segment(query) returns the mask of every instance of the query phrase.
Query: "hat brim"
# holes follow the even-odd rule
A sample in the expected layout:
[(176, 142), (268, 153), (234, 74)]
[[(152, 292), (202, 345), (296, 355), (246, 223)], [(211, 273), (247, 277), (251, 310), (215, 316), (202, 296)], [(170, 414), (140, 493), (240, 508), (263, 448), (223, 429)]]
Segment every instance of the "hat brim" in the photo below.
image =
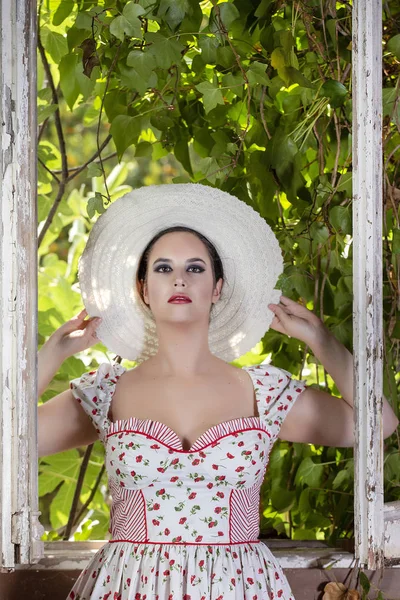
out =
[(148, 186), (133, 190), (112, 203), (94, 224), (78, 266), (79, 283), (83, 301), (89, 316), (102, 316), (102, 322), (96, 331), (99, 339), (112, 351), (124, 358), (139, 362), (148, 359), (157, 352), (158, 345), (155, 321), (150, 311), (141, 300), (136, 287), (136, 275), (142, 253), (149, 241), (161, 230), (176, 225), (187, 226), (206, 236), (214, 245), (222, 261), (224, 270), (224, 283), (219, 301), (214, 305), (209, 330), (209, 348), (214, 355), (228, 362), (238, 358), (253, 348), (269, 328), (274, 315), (268, 308), (268, 303), (278, 303), (282, 292), (274, 289), (283, 268), (282, 254), (277, 238), (265, 220), (249, 205), (224, 191), (199, 184), (190, 183)]

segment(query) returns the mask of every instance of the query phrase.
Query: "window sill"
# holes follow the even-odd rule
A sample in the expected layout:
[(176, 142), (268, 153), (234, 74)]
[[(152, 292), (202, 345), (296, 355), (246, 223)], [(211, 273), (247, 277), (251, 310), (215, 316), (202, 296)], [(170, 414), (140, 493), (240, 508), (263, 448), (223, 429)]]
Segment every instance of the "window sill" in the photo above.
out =
[[(320, 541), (302, 541), (274, 539), (260, 539), (266, 544), (284, 569), (301, 568), (305, 569), (316, 568), (350, 568), (354, 566), (354, 555), (339, 548), (333, 548)], [(72, 542), (61, 541), (57, 542), (44, 542), (44, 557), (35, 565), (17, 565), (15, 569), (24, 570), (38, 570), (42, 569), (67, 570), (81, 570), (85, 568), (92, 557), (106, 542), (102, 540), (98, 541)]]

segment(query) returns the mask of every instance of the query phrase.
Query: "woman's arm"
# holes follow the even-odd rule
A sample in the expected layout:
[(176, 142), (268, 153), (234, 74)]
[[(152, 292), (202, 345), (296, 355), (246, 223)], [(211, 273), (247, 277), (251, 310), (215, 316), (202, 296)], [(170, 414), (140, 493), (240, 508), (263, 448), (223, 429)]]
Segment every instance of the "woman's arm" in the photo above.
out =
[[(92, 443), (98, 439), (96, 431), (88, 416), (79, 405), (70, 389), (68, 388), (38, 407), (38, 451), (39, 457), (49, 455), (69, 449), (78, 447)], [(42, 395), (65, 359), (99, 342), (94, 333), (100, 321), (95, 319), (85, 320), (86, 313), (84, 309), (80, 314), (64, 324), (47, 340), (38, 353), (38, 396)]]
[[(313, 353), (333, 379), (342, 396), (342, 399), (312, 388), (305, 389), (288, 414), (281, 428), (280, 437), (290, 441), (300, 441), (325, 445), (350, 446), (354, 443), (353, 425), (354, 421), (353, 382), (353, 357), (346, 347), (333, 336), (318, 317), (298, 303), (282, 295), (280, 305), (268, 305), (275, 314), (271, 327), (276, 330), (301, 340), (307, 344)], [(389, 437), (399, 425), (399, 421), (386, 398), (383, 396), (383, 438)]]
[(40, 397), (46, 390), (49, 384), (59, 369), (64, 360), (64, 359), (61, 355), (58, 345), (53, 338), (50, 337), (41, 348), (38, 353), (38, 396)]

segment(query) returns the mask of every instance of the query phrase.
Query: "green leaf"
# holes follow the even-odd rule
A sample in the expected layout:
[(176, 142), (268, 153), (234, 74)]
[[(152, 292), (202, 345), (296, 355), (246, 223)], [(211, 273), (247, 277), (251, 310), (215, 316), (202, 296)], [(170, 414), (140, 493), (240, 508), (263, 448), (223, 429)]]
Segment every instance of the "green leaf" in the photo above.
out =
[[(41, 195), (38, 195), (38, 223), (46, 219), (50, 210), (52, 203), (51, 198), (43, 194), (39, 194)], [(53, 331), (50, 332), (53, 333)]]
[(141, 130), (141, 119), (138, 117), (131, 117), (123, 115), (116, 116), (111, 124), (110, 131), (117, 149), (118, 159), (121, 160), (123, 154), (130, 145), (137, 143)]
[(182, 58), (181, 53), (184, 49), (184, 46), (175, 39), (169, 39), (158, 33), (153, 33), (151, 32), (146, 34), (146, 41), (151, 44), (147, 52), (153, 56), (158, 67), (166, 69), (170, 68), (172, 64), (180, 63)]
[[(392, 119), (393, 117), (395, 121), (400, 122), (400, 102), (398, 102), (396, 88), (383, 88), (382, 92), (383, 112), (382, 116), (392, 116), (392, 113), (394, 113)], [(397, 102), (397, 109), (394, 110), (395, 106), (394, 106)]]
[(337, 19), (326, 19), (325, 22), (326, 29), (328, 30), (332, 43), (333, 46), (336, 52), (337, 49), (336, 30), (336, 28), (338, 23)]
[(114, 36), (122, 41), (125, 39), (125, 35), (136, 38), (142, 38), (142, 25), (140, 20), (138, 17), (145, 12), (144, 8), (132, 1), (126, 4), (121, 15), (117, 16), (111, 23), (110, 27), (110, 31)]
[(71, 13), (74, 7), (74, 0), (61, 0), (59, 5), (53, 16), (52, 23), (55, 26), (59, 26)]
[(341, 487), (346, 483), (349, 481), (350, 477), (349, 471), (347, 469), (343, 469), (338, 472), (333, 481), (332, 485), (333, 489), (336, 489)]
[(360, 583), (362, 587), (364, 592), (368, 593), (370, 590), (371, 585), (366, 574), (364, 572), (360, 571), (359, 573)]
[(400, 254), (400, 229), (394, 228), (393, 229), (393, 235), (392, 248), (392, 252), (395, 254)]
[(87, 169), (87, 176), (90, 177), (99, 177), (103, 175), (102, 169), (98, 163), (93, 162), (91, 163), (90, 163)]
[(87, 213), (90, 219), (94, 217), (96, 213), (101, 214), (105, 212), (105, 209), (103, 203), (103, 198), (100, 192), (95, 192), (95, 196), (88, 199), (87, 208)]
[(315, 86), (297, 69), (292, 66), (288, 66), (283, 69), (285, 77), (288, 79), (289, 83), (297, 83), (299, 86), (312, 89), (315, 89)]
[(281, 512), (285, 512), (291, 509), (295, 503), (296, 497), (296, 492), (288, 490), (278, 486), (274, 486), (271, 491), (270, 497), (272, 505), (277, 511)]
[(310, 513), (311, 511), (311, 507), (309, 499), (310, 495), (310, 488), (306, 487), (302, 491), (300, 495), (298, 506), (299, 509), (303, 520), (305, 520)]
[(63, 57), (59, 65), (60, 79), (60, 87), (64, 97), (71, 112), (79, 95), (79, 87), (76, 75), (76, 69), (78, 62), (78, 56), (75, 54), (68, 54)]
[(329, 214), (330, 222), (335, 229), (343, 234), (352, 234), (352, 224), (351, 211), (349, 206), (335, 206), (329, 210)]
[(132, 22), (140, 16), (144, 15), (146, 12), (146, 8), (140, 5), (142, 4), (138, 3), (137, 4), (134, 0), (130, 0), (132, 1), (127, 2), (123, 10), (123, 14), (128, 20), (132, 20)]
[(398, 482), (400, 477), (400, 455), (399, 451), (390, 454), (385, 458), (384, 465), (384, 469), (385, 479)]
[(271, 63), (272, 67), (278, 70), (284, 67), (285, 65), (285, 57), (283, 49), (280, 47), (276, 47), (273, 51), (271, 55)]
[(221, 91), (218, 87), (214, 86), (211, 82), (205, 81), (195, 86), (198, 91), (203, 95), (203, 102), (206, 114), (208, 113), (219, 104), (224, 104), (223, 96)]
[(342, 174), (340, 178), (340, 182), (336, 189), (336, 191), (341, 192), (345, 192), (348, 198), (352, 197), (352, 172), (348, 172), (343, 174)]
[(153, 114), (150, 119), (150, 123), (157, 129), (161, 131), (166, 131), (174, 126), (175, 122), (166, 112), (162, 113), (160, 110), (160, 113)]
[(146, 141), (141, 141), (143, 142), (138, 143), (135, 150), (135, 157), (137, 157), (152, 156), (153, 146), (150, 142)]
[(314, 463), (310, 457), (306, 457), (301, 463), (296, 473), (295, 482), (297, 484), (305, 484), (311, 487), (320, 487), (321, 482), (324, 468), (323, 465), (318, 464)]
[(331, 526), (331, 520), (327, 517), (319, 513), (313, 512), (307, 518), (305, 523), (305, 527), (309, 529), (320, 528), (327, 528)]
[(92, 26), (93, 20), (93, 18), (89, 12), (84, 11), (80, 11), (77, 16), (74, 27), (78, 29), (82, 29), (85, 30), (90, 31)]
[(389, 39), (386, 46), (389, 51), (390, 52), (396, 56), (396, 58), (400, 60), (400, 34), (396, 34), (396, 35)]
[(254, 14), (256, 18), (257, 17), (263, 18), (267, 12), (268, 12), (273, 1), (274, 0), (261, 0)]
[(328, 240), (329, 236), (329, 231), (325, 224), (320, 222), (314, 221), (310, 227), (310, 233), (311, 239), (315, 242), (323, 244)]
[(316, 539), (316, 533), (314, 530), (310, 529), (296, 529), (293, 533), (292, 539), (297, 540), (312, 540)]
[[(234, 4), (229, 2), (224, 2), (217, 5), (218, 8), (213, 7), (210, 14), (209, 30), (214, 33), (221, 33), (221, 28), (220, 21), (222, 21), (222, 25), (226, 32), (229, 32), (231, 24), (237, 19), (240, 18), (240, 14), (238, 10)], [(216, 15), (218, 11), (220, 18)]]
[(66, 524), (72, 505), (76, 484), (66, 481), (58, 491), (50, 506), (50, 521), (53, 528), (56, 529)]
[(58, 108), (58, 104), (49, 104), (51, 105), (39, 106), (38, 109), (38, 115), (37, 120), (38, 124), (42, 123), (42, 122), (56, 112), (57, 108)]
[(298, 152), (298, 149), (296, 144), (290, 136), (286, 135), (279, 131), (278, 130), (270, 141), (271, 149), (271, 166), (274, 168), (284, 169), (287, 164), (292, 163), (294, 158)]
[(68, 46), (66, 37), (59, 33), (51, 30), (48, 27), (44, 26), (41, 29), (40, 34), (42, 43), (45, 49), (51, 57), (54, 63), (58, 64), (61, 60), (62, 57), (68, 54)]
[(199, 36), (199, 40), (198, 45), (201, 50), (201, 57), (205, 64), (215, 64), (217, 60), (217, 49), (219, 45), (217, 38), (213, 36), (201, 35), (203, 36)]
[(127, 65), (131, 67), (130, 80), (131, 78), (132, 85), (140, 94), (142, 97), (146, 92), (149, 87), (155, 87), (157, 83), (157, 79), (156, 75), (153, 71), (156, 65), (156, 61), (152, 53), (135, 50), (130, 52), (127, 58)]
[(54, 490), (62, 481), (70, 479), (75, 480), (80, 464), (80, 457), (77, 449), (65, 451), (63, 453), (51, 455), (41, 459), (39, 470), (40, 474), (39, 479), (39, 496), (42, 496)]
[(133, 1), (129, 1), (124, 7), (123, 11), (123, 15), (134, 28), (139, 27), (139, 35), (136, 37), (141, 37), (141, 22), (138, 17), (142, 15), (146, 12), (144, 8), (138, 4)]
[(176, 142), (174, 148), (174, 152), (175, 156), (189, 174), (193, 176), (192, 168), (191, 166), (189, 152), (188, 143), (188, 139), (182, 138)]
[(266, 72), (266, 64), (256, 61), (250, 64), (250, 66), (246, 73), (249, 83), (252, 85), (259, 83), (266, 86), (270, 86), (270, 80)]
[(67, 381), (80, 377), (85, 370), (85, 366), (83, 362), (79, 359), (74, 356), (71, 356), (64, 361), (61, 366), (59, 370), (59, 374), (63, 375)]
[(232, 70), (236, 61), (235, 56), (231, 49), (229, 45), (225, 46), (219, 46), (217, 49), (217, 64), (221, 65), (227, 69)]
[(322, 96), (329, 98), (332, 107), (338, 107), (342, 105), (348, 93), (348, 91), (344, 85), (340, 81), (330, 79), (326, 81), (322, 86), (320, 92)]
[(189, 5), (188, 0), (161, 0), (159, 8), (157, 15), (163, 18), (170, 28), (174, 30), (183, 20), (185, 16), (189, 9)]
[(47, 102), (47, 103), (51, 103), (52, 101), (52, 92), (50, 87), (46, 87), (38, 91), (37, 95), (40, 100), (43, 100)]
[(125, 39), (125, 34), (130, 36), (135, 37), (135, 31), (138, 30), (131, 26), (129, 22), (123, 15), (119, 15), (111, 22), (110, 27), (110, 33), (123, 42)]

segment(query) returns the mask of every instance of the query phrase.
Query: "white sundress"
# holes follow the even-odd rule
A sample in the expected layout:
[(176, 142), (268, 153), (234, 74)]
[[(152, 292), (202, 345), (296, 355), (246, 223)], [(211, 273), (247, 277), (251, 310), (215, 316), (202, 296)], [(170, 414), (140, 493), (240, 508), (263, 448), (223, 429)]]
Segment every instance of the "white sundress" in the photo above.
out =
[(102, 363), (96, 371), (91, 371), (70, 382), (73, 394), (91, 419), (105, 448), (105, 459), (112, 501), (110, 516), (110, 538), (80, 574), (68, 596), (69, 600), (295, 600), (292, 591), (279, 563), (267, 546), (259, 540), (259, 524), (260, 490), (268, 464), (270, 451), (276, 440), (284, 418), (306, 385), (303, 381), (292, 379), (290, 373), (268, 364), (244, 367), (253, 380), (259, 416), (237, 418), (212, 426), (197, 439), (189, 451), (183, 450), (179, 436), (165, 424), (152, 420), (133, 417), (112, 423), (107, 416), (117, 381), (126, 370), (120, 363)]

